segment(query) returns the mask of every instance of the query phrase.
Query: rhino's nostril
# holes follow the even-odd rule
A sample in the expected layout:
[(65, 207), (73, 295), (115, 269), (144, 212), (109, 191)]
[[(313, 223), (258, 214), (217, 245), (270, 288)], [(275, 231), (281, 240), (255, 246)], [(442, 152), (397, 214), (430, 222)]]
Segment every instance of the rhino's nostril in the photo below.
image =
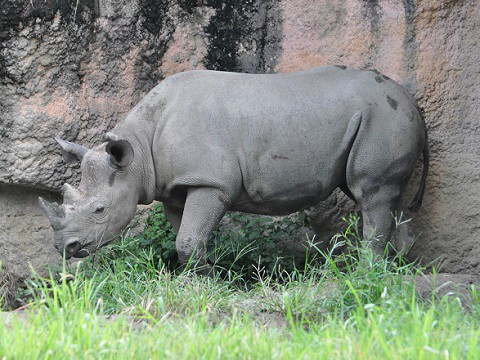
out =
[(80, 250), (81, 245), (80, 244), (78, 241), (75, 241), (70, 243), (65, 246), (65, 249), (67, 253), (72, 255), (76, 253)]

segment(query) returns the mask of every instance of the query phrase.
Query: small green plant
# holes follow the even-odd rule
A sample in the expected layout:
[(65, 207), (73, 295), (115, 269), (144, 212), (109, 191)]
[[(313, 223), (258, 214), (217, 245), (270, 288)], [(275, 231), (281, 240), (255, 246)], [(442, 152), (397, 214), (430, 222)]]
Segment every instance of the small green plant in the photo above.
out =
[[(294, 260), (292, 255), (279, 246), (279, 242), (295, 235), (295, 231), (302, 226), (301, 220), (293, 220), (289, 218), (284, 218), (277, 220), (271, 218), (254, 216), (242, 213), (228, 213), (226, 218), (212, 234), (207, 245), (208, 261), (221, 272), (234, 272), (238, 274), (255, 274), (258, 267), (270, 272), (279, 266), (288, 271), (292, 271), (294, 267)], [(135, 252), (139, 250), (150, 248), (156, 258), (156, 262), (166, 264), (169, 269), (174, 270), (180, 266), (176, 252), (175, 241), (176, 235), (165, 214), (161, 203), (155, 203), (148, 217), (144, 231), (134, 239), (129, 239), (128, 244), (133, 243), (140, 248), (136, 251), (132, 246), (127, 245), (130, 251)]]
[(142, 234), (138, 235), (138, 244), (144, 248), (151, 248), (157, 260), (163, 262), (171, 269), (177, 268), (180, 264), (178, 260), (175, 243), (176, 235), (169, 221), (168, 221), (161, 203), (155, 203), (147, 219), (145, 228)]
[(277, 220), (267, 217), (257, 217), (242, 213), (228, 213), (226, 221), (222, 223), (212, 235), (207, 246), (207, 251), (209, 255), (209, 261), (218, 268), (243, 274), (248, 278), (257, 273), (260, 268), (270, 274), (279, 268), (291, 273), (295, 268), (294, 256), (279, 244), (285, 240), (295, 236), (295, 232), (301, 227), (301, 221), (284, 218)]

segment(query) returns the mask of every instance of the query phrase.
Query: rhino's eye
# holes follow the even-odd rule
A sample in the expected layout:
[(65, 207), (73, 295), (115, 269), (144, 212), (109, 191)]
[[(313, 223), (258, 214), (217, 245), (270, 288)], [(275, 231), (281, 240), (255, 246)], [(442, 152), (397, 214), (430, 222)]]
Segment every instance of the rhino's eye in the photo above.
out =
[(101, 206), (99, 207), (97, 207), (95, 211), (96, 214), (100, 214), (104, 212), (105, 208)]

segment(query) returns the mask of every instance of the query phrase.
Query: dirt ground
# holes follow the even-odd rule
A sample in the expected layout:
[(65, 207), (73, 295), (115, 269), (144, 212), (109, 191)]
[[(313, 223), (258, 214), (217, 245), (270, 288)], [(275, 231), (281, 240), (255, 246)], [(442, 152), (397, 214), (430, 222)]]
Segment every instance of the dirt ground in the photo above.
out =
[(431, 274), (419, 276), (415, 279), (417, 294), (425, 300), (432, 299), (434, 295), (438, 300), (446, 296), (450, 296), (452, 299), (457, 297), (461, 300), (463, 305), (467, 307), (473, 302), (479, 301), (479, 297), (475, 295), (479, 288), (480, 284), (480, 275), (464, 274), (456, 274), (441, 273), (437, 274)]

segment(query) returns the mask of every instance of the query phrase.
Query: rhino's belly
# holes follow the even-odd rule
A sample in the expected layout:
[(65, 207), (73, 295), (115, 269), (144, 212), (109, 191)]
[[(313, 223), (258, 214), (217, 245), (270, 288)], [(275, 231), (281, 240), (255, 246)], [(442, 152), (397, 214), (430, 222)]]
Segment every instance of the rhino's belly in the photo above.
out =
[(282, 149), (278, 143), (259, 157), (257, 161), (247, 161), (247, 156), (240, 157), (242, 180), (242, 190), (240, 195), (232, 205), (232, 210), (271, 215), (286, 215), (310, 207), (327, 198), (344, 180), (345, 158), (336, 147), (330, 146), (332, 150), (328, 151), (324, 148), (317, 147), (308, 150), (304, 143), (289, 150)]
[(306, 184), (300, 184), (289, 189), (280, 189), (276, 190), (267, 184), (263, 186), (258, 186), (252, 194), (252, 188), (250, 191), (244, 190), (232, 205), (230, 210), (267, 215), (286, 215), (312, 206), (325, 199), (331, 194), (332, 189), (324, 189), (319, 181)]

